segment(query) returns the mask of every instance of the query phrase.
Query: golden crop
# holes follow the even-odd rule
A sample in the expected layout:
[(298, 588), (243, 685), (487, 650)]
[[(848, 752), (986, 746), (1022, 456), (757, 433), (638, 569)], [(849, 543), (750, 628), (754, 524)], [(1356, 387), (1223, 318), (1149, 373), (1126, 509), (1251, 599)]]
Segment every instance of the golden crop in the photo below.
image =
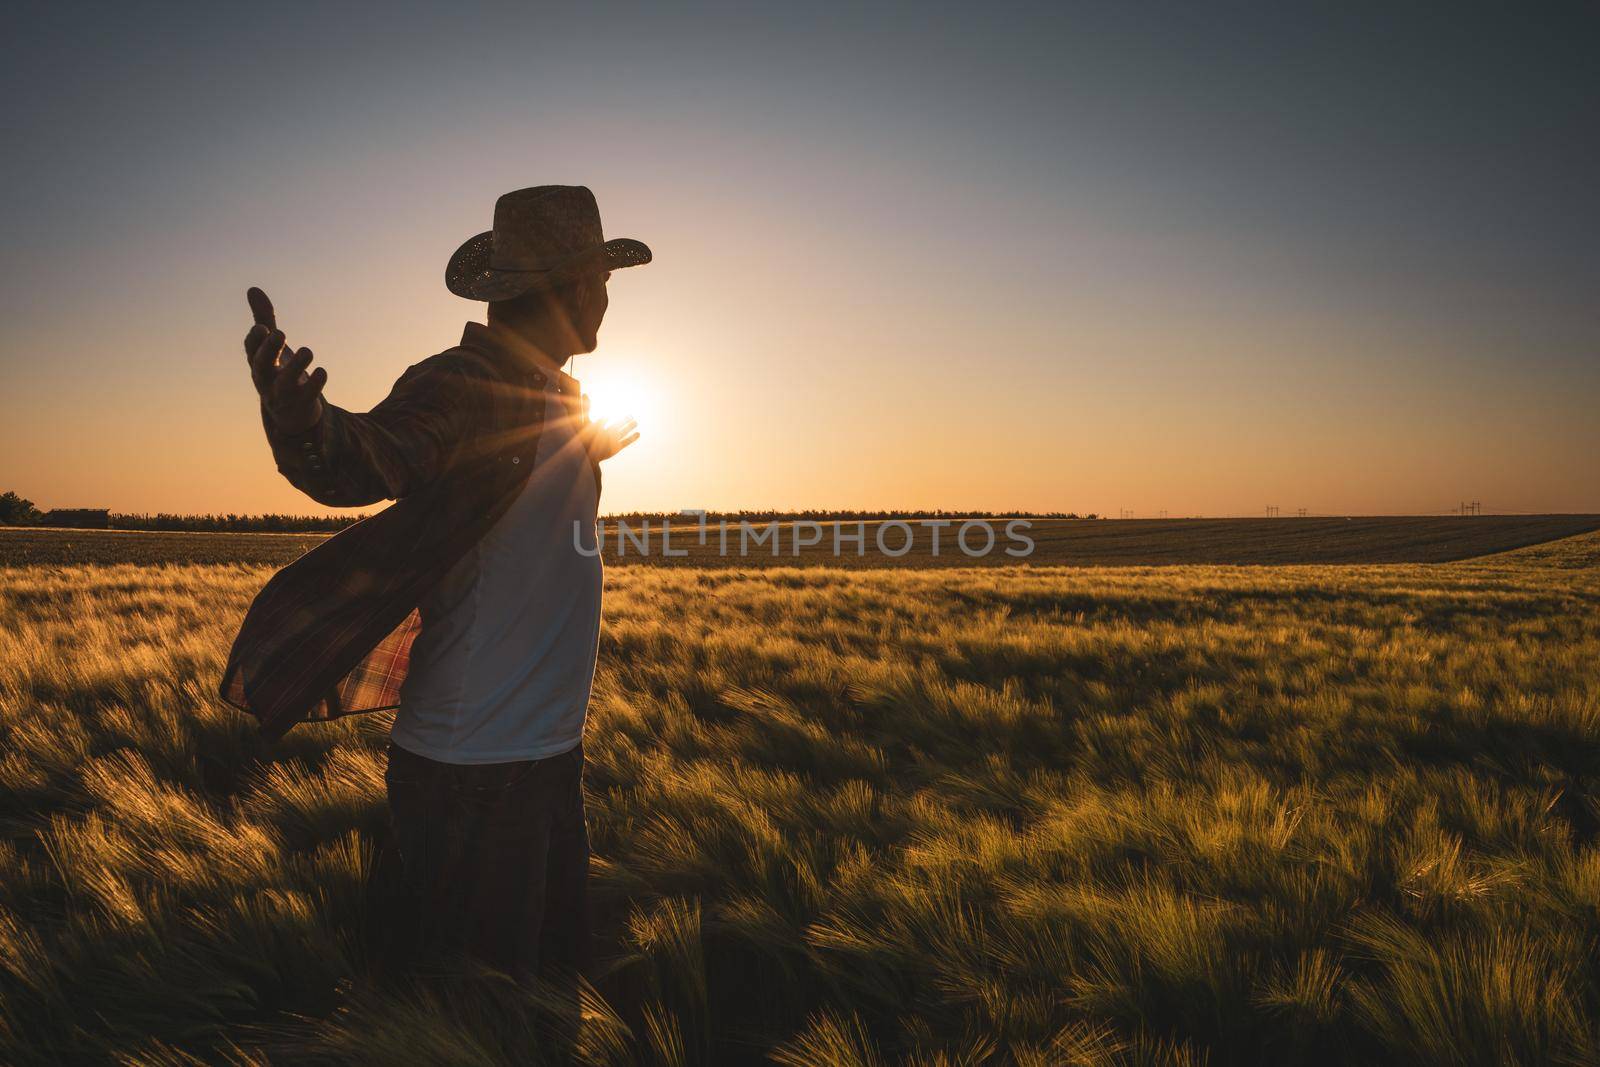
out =
[[(897, 570), (614, 568), (588, 741), (590, 818), (609, 969), (583, 996), (576, 1062), (833, 1064), (1588, 1063), (1600, 1058), (1600, 848), (1600, 534), (1473, 561), (1438, 565)], [(383, 822), (381, 717), (299, 728), (272, 747), (211, 692), (240, 613), (270, 570), (243, 565), (0, 568), (0, 1062), (540, 1062), (548, 1003), (483, 975), (417, 988), (373, 975), (362, 887)]]

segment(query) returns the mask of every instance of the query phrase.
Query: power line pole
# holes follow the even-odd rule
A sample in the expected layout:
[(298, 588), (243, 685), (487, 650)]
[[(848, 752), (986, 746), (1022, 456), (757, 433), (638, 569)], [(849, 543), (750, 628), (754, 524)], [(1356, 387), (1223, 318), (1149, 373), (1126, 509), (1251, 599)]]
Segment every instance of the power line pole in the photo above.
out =
[(1280, 508), (1277, 506), (1267, 506), (1266, 511), (1266, 515), (1269, 517), (1278, 517)]

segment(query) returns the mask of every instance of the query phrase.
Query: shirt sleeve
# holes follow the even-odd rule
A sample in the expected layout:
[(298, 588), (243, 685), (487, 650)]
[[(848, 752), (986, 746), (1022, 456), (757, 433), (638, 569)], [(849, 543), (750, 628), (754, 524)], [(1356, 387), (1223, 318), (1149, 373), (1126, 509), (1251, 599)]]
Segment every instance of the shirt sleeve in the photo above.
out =
[(324, 401), (320, 421), (302, 433), (286, 434), (275, 428), (263, 406), (263, 422), (278, 470), (290, 483), (316, 501), (329, 506), (354, 507), (403, 497), (442, 475), (472, 422), (466, 374), (453, 361), (437, 356), (410, 367), (397, 381), (387, 397), (367, 413), (354, 413)]

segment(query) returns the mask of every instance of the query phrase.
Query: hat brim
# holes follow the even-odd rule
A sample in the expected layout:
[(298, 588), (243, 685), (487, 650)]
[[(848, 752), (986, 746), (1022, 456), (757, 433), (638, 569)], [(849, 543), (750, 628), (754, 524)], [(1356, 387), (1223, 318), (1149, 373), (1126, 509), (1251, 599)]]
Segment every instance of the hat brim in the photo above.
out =
[(448, 290), (455, 295), (475, 301), (495, 301), (512, 299), (523, 294), (554, 285), (586, 272), (605, 272), (649, 263), (653, 257), (650, 249), (639, 240), (619, 238), (575, 252), (541, 270), (501, 270), (491, 266), (493, 232), (489, 231), (477, 235), (463, 243), (452, 256), (447, 266), (445, 280)]

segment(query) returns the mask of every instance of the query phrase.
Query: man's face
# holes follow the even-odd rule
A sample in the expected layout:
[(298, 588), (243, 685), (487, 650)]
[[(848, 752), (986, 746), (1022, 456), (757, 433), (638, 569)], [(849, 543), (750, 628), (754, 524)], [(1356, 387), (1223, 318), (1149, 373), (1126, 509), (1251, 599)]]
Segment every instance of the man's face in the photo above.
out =
[(574, 326), (580, 352), (592, 352), (598, 345), (598, 332), (608, 307), (607, 283), (610, 276), (608, 272), (596, 275), (590, 283), (584, 287), (582, 299), (578, 308)]

